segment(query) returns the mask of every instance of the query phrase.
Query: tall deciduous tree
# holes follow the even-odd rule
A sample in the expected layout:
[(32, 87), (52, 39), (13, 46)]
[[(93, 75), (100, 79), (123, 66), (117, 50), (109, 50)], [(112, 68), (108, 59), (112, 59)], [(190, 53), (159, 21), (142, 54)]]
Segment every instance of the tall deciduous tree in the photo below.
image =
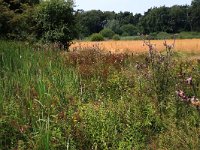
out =
[(191, 6), (191, 14), (190, 18), (191, 16), (192, 26), (192, 30), (195, 31), (200, 31), (200, 0), (193, 0)]
[(45, 42), (57, 42), (63, 45), (65, 49), (68, 48), (71, 43), (72, 40), (75, 36), (76, 31), (75, 28), (75, 18), (73, 12), (74, 12), (73, 7), (73, 1), (69, 0), (68, 1), (62, 0), (50, 0), (48, 1), (44, 1), (38, 6), (36, 15), (35, 16), (36, 26), (35, 30), (37, 39), (38, 38)]
[(175, 33), (183, 31), (189, 31), (190, 29), (190, 24), (188, 15), (189, 11), (188, 13), (189, 6), (181, 6), (175, 5), (170, 8), (170, 12), (169, 14), (170, 18), (169, 22), (170, 22), (169, 26), (170, 24), (173, 33)]
[(29, 20), (28, 20), (31, 15), (29, 17), (30, 11), (31, 11), (33, 7), (28, 3), (26, 1), (14, 0), (0, 0), (0, 36), (2, 37), (18, 39), (26, 39), (27, 35), (27, 31), (30, 29), (29, 24), (31, 19)]
[(140, 27), (143, 29), (141, 30), (145, 33), (158, 32), (164, 31), (162, 32), (172, 32), (172, 28), (170, 24), (170, 17), (169, 12), (170, 14), (170, 8), (163, 6), (158, 8), (156, 7), (148, 10), (144, 15), (140, 21)]
[(132, 36), (137, 35), (138, 31), (138, 30), (134, 25), (130, 24), (125, 24), (127, 25), (123, 25), (121, 28), (121, 30), (122, 30), (124, 35)]
[(99, 10), (92, 10), (90, 11), (79, 11), (76, 16), (77, 17), (77, 21), (80, 31), (81, 33), (82, 31), (83, 36), (88, 36), (92, 34), (93, 33), (97, 33), (101, 31), (102, 30), (105, 23), (105, 18), (103, 12)]
[(122, 30), (120, 29), (121, 25), (120, 27), (120, 22), (118, 20), (114, 19), (112, 20), (108, 20), (104, 27), (107, 28), (111, 29), (113, 31), (118, 34), (122, 34)]

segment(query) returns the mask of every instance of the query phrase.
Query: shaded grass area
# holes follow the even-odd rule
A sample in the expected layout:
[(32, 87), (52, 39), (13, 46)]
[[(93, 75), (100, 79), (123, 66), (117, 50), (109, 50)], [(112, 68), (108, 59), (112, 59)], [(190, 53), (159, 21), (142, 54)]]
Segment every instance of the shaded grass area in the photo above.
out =
[[(200, 32), (183, 32), (185, 31), (181, 32), (175, 34), (164, 32), (155, 32), (151, 33), (148, 35), (148, 39), (153, 40), (159, 40), (170, 39), (174, 39), (174, 34), (176, 38), (177, 39), (200, 39)], [(113, 40), (120, 40), (125, 41), (136, 40), (134, 41), (140, 40), (144, 40), (142, 39), (144, 38), (139, 35), (136, 35), (132, 36), (120, 36), (115, 39), (114, 37)], [(105, 40), (106, 41), (110, 39), (101, 38), (101, 40), (91, 40), (92, 35), (89, 37), (87, 37), (81, 40), (82, 41), (103, 41)]]
[[(174, 35), (175, 34), (172, 34), (165, 32), (159, 32), (157, 33), (150, 33), (149, 38), (149, 39), (154, 40), (172, 39), (173, 39)], [(198, 32), (181, 32), (176, 34), (175, 33), (177, 39), (199, 39), (200, 37), (200, 33)], [(144, 40), (139, 36), (124, 36), (126, 37), (121, 37), (121, 40)]]
[[(103, 53), (93, 48), (75, 52), (63, 53), (46, 48), (42, 48), (38, 51), (32, 46), (23, 43), (0, 41), (0, 107), (2, 111), (0, 111), (0, 149), (114, 149), (200, 149), (200, 115), (196, 108), (181, 102), (174, 92), (182, 88), (188, 95), (200, 97), (200, 78), (199, 74), (200, 70), (200, 62), (194, 59), (189, 61), (182, 60), (180, 53), (174, 53), (169, 63), (168, 57), (165, 57), (165, 51), (161, 55), (163, 59), (157, 59), (152, 63), (147, 54), (134, 55)], [(195, 87), (190, 87), (185, 84), (185, 79), (192, 76)]]

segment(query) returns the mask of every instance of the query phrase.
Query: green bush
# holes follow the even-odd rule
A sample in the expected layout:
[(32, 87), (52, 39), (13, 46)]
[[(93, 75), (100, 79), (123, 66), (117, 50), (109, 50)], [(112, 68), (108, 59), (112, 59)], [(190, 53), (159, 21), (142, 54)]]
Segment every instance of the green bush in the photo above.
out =
[(153, 39), (152, 40), (157, 38), (157, 34), (158, 33), (154, 32), (149, 34), (151, 36), (149, 38)]
[(181, 32), (178, 34), (178, 38), (183, 39), (189, 39), (196, 38), (200, 38), (200, 33), (198, 32)]
[(122, 31), (120, 27), (121, 26), (119, 20), (111, 19), (113, 20), (107, 20), (107, 23), (105, 24), (105, 28), (108, 28), (115, 32), (116, 34), (120, 34), (121, 36), (122, 32)]
[(10, 124), (12, 123), (5, 122), (0, 121), (0, 140), (1, 142), (0, 149), (4, 150), (8, 149), (12, 149), (16, 146), (18, 141), (21, 140), (25, 140), (25, 138), (22, 133), (21, 133), (15, 128)]
[(110, 29), (106, 28), (104, 28), (104, 29), (100, 31), (100, 34), (104, 37), (110, 39), (114, 36), (115, 33)]
[[(200, 33), (198, 32), (181, 32), (177, 34), (176, 33), (176, 38), (179, 39), (187, 39), (200, 38)], [(150, 35), (149, 38), (153, 40), (154, 39), (173, 39), (174, 35), (175, 34), (171, 34), (166, 32), (160, 32), (158, 33), (154, 32), (149, 34)]]
[(127, 25), (123, 25), (121, 28), (121, 29), (123, 32), (123, 34), (127, 34), (127, 36), (130, 36), (137, 35), (138, 31), (137, 27), (133, 26), (135, 25), (129, 24), (125, 24)]
[(156, 38), (159, 39), (168, 39), (172, 38), (172, 35), (166, 32), (160, 32), (158, 33)]
[(120, 40), (120, 36), (117, 34), (116, 34), (111, 38), (114, 40)]
[(76, 31), (74, 26), (75, 22), (75, 18), (73, 14), (73, 5), (72, 1), (68, 0), (69, 1), (59, 0), (53, 0), (49, 1), (42, 1), (40, 5), (39, 5), (35, 14), (35, 21), (37, 22), (35, 30), (36, 37), (44, 42), (56, 42), (58, 43), (66, 49), (70, 46), (71, 42), (75, 36)]
[(30, 35), (29, 31), (31, 30), (30, 27), (31, 27), (30, 23), (34, 23), (32, 21), (32, 13), (33, 7), (30, 7), (26, 2), (16, 1), (15, 2), (11, 1), (6, 1), (0, 0), (0, 37), (11, 39), (22, 40), (26, 40), (29, 35)]
[(91, 35), (90, 38), (91, 41), (103, 41), (104, 39), (104, 38), (101, 34), (97, 33), (95, 33)]
[(123, 32), (122, 35), (124, 37), (126, 37), (130, 35), (126, 32)]

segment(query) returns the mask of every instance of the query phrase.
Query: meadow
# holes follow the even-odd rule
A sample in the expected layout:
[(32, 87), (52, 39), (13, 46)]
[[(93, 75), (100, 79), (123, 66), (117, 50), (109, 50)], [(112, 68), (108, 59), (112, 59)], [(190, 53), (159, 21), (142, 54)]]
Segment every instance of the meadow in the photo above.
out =
[[(102, 50), (110, 51), (116, 53), (120, 53), (124, 52), (129, 53), (135, 53), (148, 52), (148, 47), (145, 46), (143, 40), (130, 40), (114, 41), (111, 40), (107, 41), (96, 42), (82, 41), (76, 41), (71, 45), (70, 49), (73, 50), (74, 50), (82, 48), (91, 48), (95, 47), (99, 49), (104, 49)], [(192, 52), (196, 53), (200, 52), (200, 39), (177, 39), (175, 43), (175, 47), (174, 49), (175, 51), (188, 52)], [(163, 44), (164, 40), (151, 40), (152, 44), (155, 44), (156, 48), (158, 51), (162, 51), (163, 49)], [(171, 40), (167, 40), (168, 43), (173, 43), (173, 39)]]
[[(126, 48), (131, 47), (137, 50), (136, 53), (113, 53), (114, 44), (108, 47), (110, 52), (101, 49), (101, 44), (84, 47), (82, 43), (81, 48), (77, 47), (70, 52), (62, 52), (50, 46), (44, 45), (40, 47), (21, 42), (0, 41), (0, 134), (0, 149), (5, 150), (11, 149), (24, 150), (31, 149), (46, 150), (50, 149), (83, 150), (88, 150), (93, 149), (98, 150), (105, 149), (116, 150), (165, 149), (172, 150), (176, 149), (183, 150), (189, 149), (194, 150), (200, 149), (200, 107), (199, 103), (200, 93), (200, 59), (196, 57), (200, 48), (199, 44), (199, 40), (186, 41), (179, 45), (179, 40), (176, 40), (176, 46), (179, 50), (190, 49), (190, 52), (178, 51), (162, 45), (162, 48), (157, 45), (159, 52), (157, 52), (149, 45), (141, 43), (141, 41), (120, 41), (116, 46), (121, 49), (120, 44), (126, 44)], [(137, 53), (142, 48), (144, 53)], [(193, 59), (185, 59), (191, 57)]]

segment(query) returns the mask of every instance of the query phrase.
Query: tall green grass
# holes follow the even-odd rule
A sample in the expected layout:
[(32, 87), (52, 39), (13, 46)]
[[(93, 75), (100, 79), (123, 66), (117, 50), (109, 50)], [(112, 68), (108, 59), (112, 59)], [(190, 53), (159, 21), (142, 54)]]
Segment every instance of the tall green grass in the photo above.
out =
[[(1, 41), (0, 48), (0, 60), (1, 76), (0, 87), (1, 107), (3, 111), (1, 111), (1, 124), (6, 126), (1, 129), (4, 134), (4, 130), (9, 130), (5, 134), (1, 135), (2, 147), (4, 149), (11, 149), (17, 147), (17, 143), (20, 139), (24, 142), (28, 142), (32, 141), (29, 146), (41, 147), (48, 150), (52, 132), (50, 127), (54, 126), (56, 122), (51, 121), (56, 118), (58, 113), (64, 111), (68, 111), (66, 106), (68, 105), (70, 96), (77, 92), (78, 81), (75, 72), (72, 68), (66, 68), (63, 60), (57, 52), (50, 50), (44, 50), (36, 51), (31, 47), (22, 43), (7, 42)], [(18, 132), (16, 135), (12, 133), (12, 127)]]
[[(43, 46), (38, 50), (35, 46), (17, 42), (0, 41), (0, 117), (0, 149), (74, 149), (172, 149), (199, 149), (200, 143), (200, 116), (196, 108), (184, 103), (176, 96), (175, 91), (182, 88), (188, 95), (193, 96), (193, 89), (185, 84), (185, 79), (192, 75), (197, 95), (194, 96), (200, 97), (199, 93), (200, 77), (199, 78), (200, 65), (198, 61), (185, 61), (178, 57), (172, 57), (170, 61), (163, 60), (159, 60), (161, 57), (156, 56), (153, 62), (150, 62), (147, 54), (135, 55), (102, 53), (94, 49), (65, 53), (53, 50), (48, 47)], [(164, 52), (161, 56), (166, 56)]]

